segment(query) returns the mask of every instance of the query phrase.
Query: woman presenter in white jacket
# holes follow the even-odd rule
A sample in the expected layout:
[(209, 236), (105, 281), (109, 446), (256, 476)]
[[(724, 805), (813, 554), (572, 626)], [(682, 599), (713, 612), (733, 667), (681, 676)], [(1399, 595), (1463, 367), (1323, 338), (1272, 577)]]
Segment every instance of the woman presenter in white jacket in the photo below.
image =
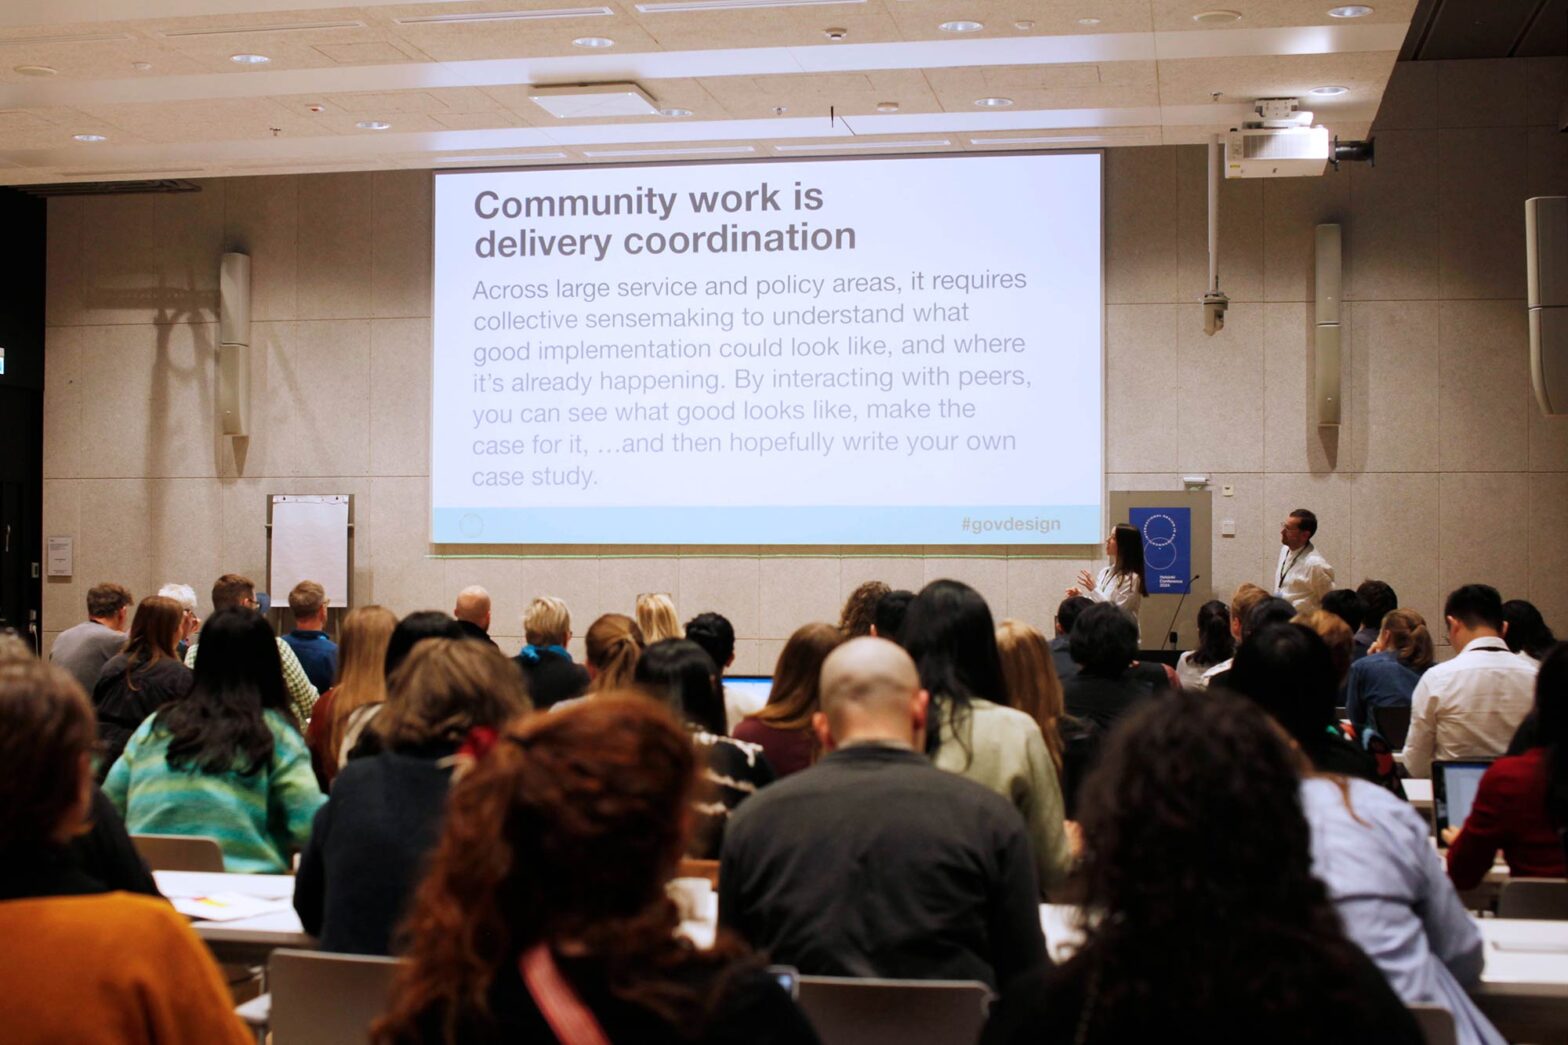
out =
[(1139, 613), (1142, 597), (1147, 594), (1144, 579), (1144, 560), (1142, 540), (1137, 529), (1127, 523), (1115, 525), (1105, 544), (1105, 550), (1110, 562), (1093, 578), (1087, 570), (1079, 571), (1079, 585), (1066, 590), (1067, 596), (1083, 596), (1095, 601), (1112, 603), (1127, 611), (1136, 619)]

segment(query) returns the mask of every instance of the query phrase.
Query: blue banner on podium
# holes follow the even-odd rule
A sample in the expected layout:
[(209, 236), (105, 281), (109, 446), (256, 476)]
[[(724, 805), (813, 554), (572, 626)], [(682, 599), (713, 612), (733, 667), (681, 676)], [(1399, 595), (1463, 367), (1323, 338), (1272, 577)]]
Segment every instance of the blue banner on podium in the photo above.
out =
[(1140, 507), (1129, 510), (1129, 521), (1140, 533), (1143, 545), (1145, 567), (1144, 576), (1148, 594), (1185, 594), (1190, 591), (1192, 563), (1191, 552), (1191, 509), (1186, 507), (1157, 508)]

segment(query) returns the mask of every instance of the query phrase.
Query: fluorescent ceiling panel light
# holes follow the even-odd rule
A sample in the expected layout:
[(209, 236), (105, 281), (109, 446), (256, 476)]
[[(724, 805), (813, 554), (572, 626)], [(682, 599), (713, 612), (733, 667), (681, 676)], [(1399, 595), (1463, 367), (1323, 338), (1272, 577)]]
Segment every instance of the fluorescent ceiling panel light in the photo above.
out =
[(13, 45), (42, 46), (50, 45), (104, 42), (132, 39), (129, 33), (85, 33), (42, 36), (21, 37), (8, 39), (0, 39), (0, 46)]
[(1003, 108), (1012, 106), (1014, 103), (1013, 99), (1004, 97), (984, 97), (975, 100), (974, 104), (979, 107), (984, 108)]
[(354, 21), (326, 21), (254, 25), (234, 28), (221, 28), (159, 31), (158, 35), (168, 39), (223, 36), (347, 28), (364, 28), (364, 22)]
[(608, 37), (588, 36), (574, 39), (572, 42), (573, 46), (590, 49), (606, 49), (614, 46), (614, 41)]
[(1324, 86), (1316, 87), (1308, 91), (1309, 95), (1320, 97), (1334, 97), (1341, 96), (1349, 92), (1349, 88), (1342, 86), (1333, 85), (1335, 86)]
[(1364, 5), (1346, 5), (1333, 8), (1327, 12), (1331, 17), (1344, 19), (1364, 17), (1373, 13), (1374, 8)]
[(1193, 21), (1205, 25), (1215, 25), (1231, 23), (1240, 20), (1242, 16), (1240, 12), (1232, 10), (1221, 9), (1201, 12), (1191, 16)]
[(360, 121), (356, 123), (356, 127), (360, 129), (376, 131), (382, 131), (390, 129), (391, 125), (389, 122), (372, 120), (370, 121)]
[(35, 77), (45, 77), (57, 75), (58, 70), (49, 66), (33, 64), (14, 66), (14, 71), (21, 75)]
[(856, 143), (783, 144), (774, 146), (775, 151), (780, 152), (840, 151), (886, 149), (918, 149), (952, 145), (948, 139), (940, 140), (915, 140)]
[(685, 108), (675, 107), (666, 107), (658, 109), (658, 114), (662, 116), (673, 118), (683, 118), (693, 116), (693, 110)]
[(737, 10), (854, 4), (863, 4), (868, 0), (658, 0), (658, 2), (639, 2), (634, 5), (637, 11), (644, 13), (707, 12), (714, 11)]
[(529, 96), (534, 103), (557, 118), (565, 119), (650, 116), (659, 114), (659, 110), (650, 96), (637, 85), (630, 83), (535, 87)]
[(568, 154), (561, 152), (542, 152), (544, 153), (504, 155), (480, 155), (437, 157), (434, 162), (441, 163), (464, 164), (470, 165), (479, 164), (524, 162), (536, 160), (559, 159), (566, 159)]
[(1105, 141), (1108, 137), (1101, 135), (1082, 135), (1078, 136), (1039, 136), (1017, 137), (969, 138), (970, 144), (979, 146), (990, 145), (1053, 144)]
[(937, 28), (942, 31), (953, 33), (966, 33), (979, 31), (984, 28), (983, 23), (971, 20), (954, 20), (940, 23)]
[(259, 65), (268, 63), (271, 61), (270, 57), (265, 55), (252, 53), (242, 53), (229, 56), (233, 63), (244, 65)]
[(106, 136), (98, 134), (83, 133), (74, 135), (73, 137), (75, 141), (86, 143), (99, 143), (107, 140)]
[(583, 150), (582, 155), (586, 157), (627, 157), (720, 154), (743, 154), (756, 152), (754, 146), (717, 146), (668, 149), (633, 149)]
[(614, 10), (605, 6), (586, 7), (435, 15), (402, 17), (393, 19), (395, 23), (405, 25), (423, 25), (559, 19), (612, 16)]

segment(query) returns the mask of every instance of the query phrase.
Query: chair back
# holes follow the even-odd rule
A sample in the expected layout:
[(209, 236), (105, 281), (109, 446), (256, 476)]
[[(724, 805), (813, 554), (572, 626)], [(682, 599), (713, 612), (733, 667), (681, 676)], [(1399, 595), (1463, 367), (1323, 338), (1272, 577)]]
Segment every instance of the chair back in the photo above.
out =
[(993, 992), (983, 983), (976, 981), (905, 980), (801, 976), (797, 980), (799, 1005), (815, 1028), (823, 1045), (972, 1045), (977, 1042), (986, 1019)]
[(152, 871), (224, 872), (223, 851), (216, 841), (208, 837), (181, 835), (132, 835), (131, 840), (139, 854)]
[(358, 1045), (368, 1042), (370, 1024), (385, 1012), (393, 978), (401, 962), (394, 958), (283, 949), (273, 950), (267, 967), (271, 995), (270, 1022), (273, 1045)]
[(1438, 1005), (1427, 1003), (1411, 1003), (1408, 1008), (1420, 1029), (1425, 1045), (1458, 1045), (1457, 1029), (1453, 1015), (1448, 1009)]
[(1502, 883), (1498, 903), (1498, 918), (1553, 920), (1568, 920), (1568, 880), (1539, 878), (1510, 878)]
[(1401, 749), (1405, 745), (1411, 718), (1411, 708), (1407, 706), (1388, 706), (1374, 705), (1371, 709), (1373, 723), (1376, 729), (1388, 742), (1392, 748)]

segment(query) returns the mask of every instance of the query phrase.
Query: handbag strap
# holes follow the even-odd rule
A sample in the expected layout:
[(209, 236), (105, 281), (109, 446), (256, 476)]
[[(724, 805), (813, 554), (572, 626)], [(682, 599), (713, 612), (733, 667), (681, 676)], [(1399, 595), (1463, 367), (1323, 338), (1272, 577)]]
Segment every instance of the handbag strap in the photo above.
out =
[(539, 942), (519, 957), (519, 970), (524, 982), (540, 1011), (561, 1045), (611, 1045), (608, 1038), (594, 1016), (562, 974), (546, 944)]

